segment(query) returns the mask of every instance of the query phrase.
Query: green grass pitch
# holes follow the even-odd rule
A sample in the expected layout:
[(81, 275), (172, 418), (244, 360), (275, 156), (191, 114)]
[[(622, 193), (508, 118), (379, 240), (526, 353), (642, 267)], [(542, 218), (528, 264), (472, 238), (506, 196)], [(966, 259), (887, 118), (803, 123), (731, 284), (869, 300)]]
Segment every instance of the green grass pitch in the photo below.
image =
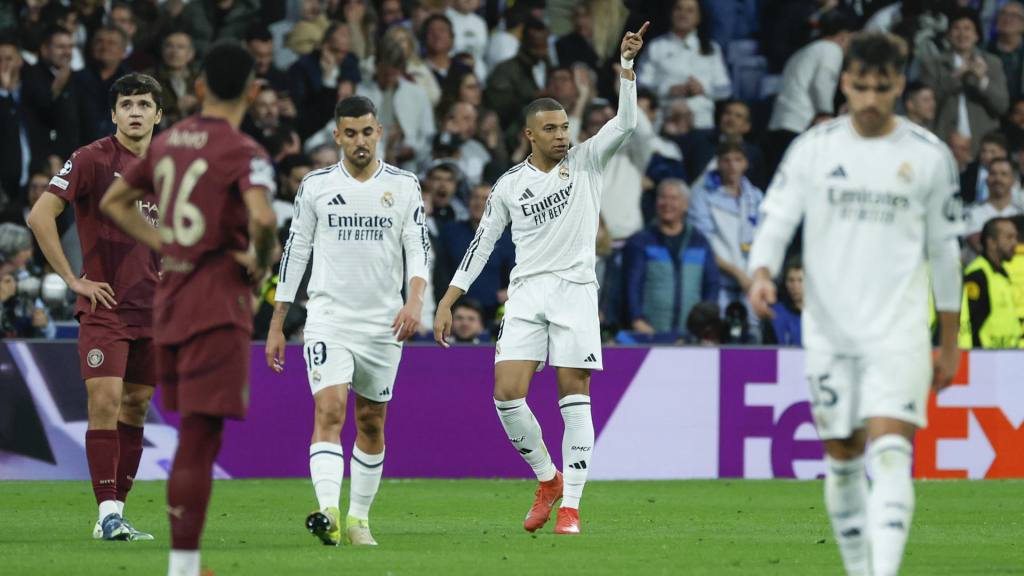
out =
[[(384, 480), (370, 521), (380, 548), (324, 547), (304, 530), (303, 521), (315, 502), (308, 480), (216, 481), (203, 542), (203, 564), (221, 576), (334, 574), (357, 575), (480, 574), (548, 575), (577, 574), (842, 574), (841, 564), (822, 505), (821, 481), (734, 481), (594, 482), (588, 483), (582, 509), (584, 534), (577, 537), (554, 536), (553, 521), (534, 536), (523, 531), (520, 523), (532, 499), (533, 482), (485, 480)], [(90, 540), (96, 511), (88, 482), (0, 482), (0, 575), (165, 575), (168, 543), (164, 482), (139, 482), (128, 500), (128, 517), (140, 528), (155, 533), (156, 542), (110, 543)], [(936, 481), (916, 483), (917, 510), (902, 574), (910, 575), (1024, 574), (1024, 481)]]

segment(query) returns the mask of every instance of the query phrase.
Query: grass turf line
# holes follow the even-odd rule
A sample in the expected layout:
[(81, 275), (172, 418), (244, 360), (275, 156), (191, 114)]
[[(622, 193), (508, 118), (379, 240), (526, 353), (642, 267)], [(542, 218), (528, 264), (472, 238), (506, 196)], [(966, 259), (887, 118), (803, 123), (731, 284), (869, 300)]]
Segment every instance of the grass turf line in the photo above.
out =
[[(348, 574), (517, 574), (842, 574), (841, 564), (822, 505), (821, 481), (726, 481), (588, 482), (581, 512), (584, 534), (576, 538), (552, 535), (554, 519), (535, 535), (524, 532), (520, 524), (532, 500), (534, 482), (487, 480), (384, 480), (370, 519), (379, 548), (324, 547), (303, 529), (303, 520), (316, 503), (308, 479), (287, 480), (236, 480), (216, 482), (203, 541), (203, 563), (221, 576), (343, 573)], [(163, 482), (137, 482), (128, 502), (127, 516), (138, 528), (155, 533), (156, 542), (114, 543), (91, 541), (96, 508), (88, 482), (0, 482), (0, 574), (165, 574), (169, 538)], [(916, 482), (917, 509), (902, 573), (907, 575), (970, 574), (1024, 574), (1024, 481)], [(348, 480), (343, 489), (342, 511), (347, 510)]]

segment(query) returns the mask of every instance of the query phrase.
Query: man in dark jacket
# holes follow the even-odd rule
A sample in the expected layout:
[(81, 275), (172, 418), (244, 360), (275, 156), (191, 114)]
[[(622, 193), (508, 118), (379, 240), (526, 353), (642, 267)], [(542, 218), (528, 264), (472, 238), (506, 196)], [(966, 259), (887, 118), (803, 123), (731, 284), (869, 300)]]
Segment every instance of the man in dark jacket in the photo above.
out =
[(338, 85), (344, 81), (352, 82), (353, 88), (361, 82), (358, 57), (351, 51), (351, 32), (347, 24), (335, 22), (326, 31), (320, 48), (300, 58), (289, 69), (290, 95), (299, 113), (298, 131), (302, 138), (306, 138), (321, 129), (333, 118), (334, 107), (338, 100)]

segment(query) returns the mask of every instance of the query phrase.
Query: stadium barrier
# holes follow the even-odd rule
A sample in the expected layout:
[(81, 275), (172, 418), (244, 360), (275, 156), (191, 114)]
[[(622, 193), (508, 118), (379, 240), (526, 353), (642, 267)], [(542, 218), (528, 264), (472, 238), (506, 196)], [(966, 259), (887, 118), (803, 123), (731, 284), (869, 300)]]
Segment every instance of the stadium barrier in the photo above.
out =
[[(800, 350), (799, 349), (613, 348), (605, 350), (605, 371), (594, 375), (592, 390), (597, 441), (590, 479), (777, 478), (813, 478), (823, 473), (822, 451), (812, 425)], [(446, 351), (430, 346), (409, 346), (405, 351), (387, 424), (388, 446), (385, 474), (390, 477), (529, 477), (529, 468), (509, 449), (491, 401), (493, 348), (459, 346)], [(86, 396), (79, 377), (76, 343), (8, 342), (0, 345), (0, 479), (86, 479), (88, 475), (83, 442), (86, 425)], [(918, 434), (914, 475), (921, 478), (1024, 478), (1024, 352), (966, 352), (955, 386), (929, 401), (930, 427)], [(248, 421), (228, 423), (217, 474), (221, 477), (306, 477), (312, 405), (300, 346), (288, 348), (284, 375), (274, 375), (264, 364), (262, 346), (252, 346), (251, 405)], [(176, 415), (161, 410), (158, 401), (146, 429), (146, 449), (138, 479), (165, 478), (176, 444)], [(557, 407), (554, 371), (549, 368), (536, 375), (529, 402), (542, 425), (555, 462), (560, 462), (561, 420)], [(350, 451), (353, 435), (351, 423), (344, 434), (344, 448)]]

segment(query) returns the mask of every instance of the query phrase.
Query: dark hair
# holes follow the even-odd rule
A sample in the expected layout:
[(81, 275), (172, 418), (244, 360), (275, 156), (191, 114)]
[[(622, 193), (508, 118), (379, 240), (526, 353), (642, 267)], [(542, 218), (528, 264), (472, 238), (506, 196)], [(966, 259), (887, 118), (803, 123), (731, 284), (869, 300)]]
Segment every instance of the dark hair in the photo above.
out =
[(93, 42), (97, 38), (98, 34), (102, 32), (116, 34), (120, 39), (126, 48), (130, 40), (127, 34), (122, 30), (111, 25), (106, 25), (100, 27), (93, 31), (92, 36)]
[(1009, 140), (1005, 134), (998, 130), (993, 130), (983, 135), (979, 143), (979, 148), (986, 144), (993, 144), (999, 146), (1004, 150), (1009, 151), (1010, 147)]
[(450, 19), (443, 14), (435, 13), (429, 16), (422, 24), (420, 28), (419, 39), (421, 45), (425, 45), (426, 41), (427, 31), (432, 23), (436, 21), (442, 21), (447, 25), (449, 32), (454, 39), (454, 28)]
[(545, 79), (545, 83), (550, 83), (551, 79), (555, 73), (562, 72), (568, 72), (572, 78), (573, 73), (572, 69), (568, 66), (563, 66), (552, 66), (548, 68)]
[(250, 53), (238, 43), (230, 41), (218, 41), (209, 51), (203, 60), (202, 71), (205, 82), (211, 93), (218, 99), (224, 101), (234, 101), (241, 98), (254, 77), (254, 60)]
[(156, 105), (157, 110), (162, 110), (162, 88), (158, 81), (148, 75), (137, 73), (129, 73), (119, 78), (114, 82), (109, 91), (108, 98), (109, 107), (113, 111), (117, 103), (119, 97), (150, 94)]
[(903, 93), (902, 100), (905, 106), (907, 102), (913, 98), (919, 93), (924, 90), (934, 90), (931, 86), (919, 80), (915, 80), (908, 83)]
[(256, 26), (249, 30), (245, 37), (246, 42), (255, 41), (259, 41), (264, 42), (273, 41), (273, 36), (267, 27)]
[(731, 98), (716, 103), (716, 125), (720, 122), (721, 118), (731, 105), (742, 105), (747, 110), (748, 116), (748, 121), (752, 120), (750, 117), (752, 113), (751, 106), (741, 99)]
[(821, 37), (831, 37), (843, 32), (851, 32), (859, 29), (854, 15), (848, 10), (844, 8), (833, 8), (820, 16), (818, 26)]
[(999, 163), (1005, 163), (1010, 166), (1011, 172), (1016, 173), (1016, 167), (1013, 161), (1009, 157), (1003, 156), (995, 158), (989, 163), (989, 168)]
[(279, 175), (286, 176), (295, 168), (305, 166), (311, 167), (313, 164), (312, 160), (308, 155), (299, 153), (301, 154), (291, 154), (285, 157), (278, 163), (277, 170)]
[(73, 38), (73, 34), (68, 30), (58, 25), (51, 25), (46, 28), (41, 38), (41, 45), (51, 44), (55, 36), (62, 34), (70, 36)]
[(1008, 223), (1015, 226), (1013, 219), (1005, 217), (994, 217), (986, 221), (981, 230), (981, 240), (982, 252), (985, 252), (987, 248), (987, 240), (995, 240), (997, 235), (997, 228), (1000, 223)]
[[(712, 31), (713, 19), (711, 16), (711, 12), (706, 9), (704, 0), (696, 0), (700, 16), (700, 20), (696, 30), (700, 48), (700, 54), (706, 56), (714, 54), (714, 46), (712, 42)], [(673, 11), (678, 4), (678, 0), (673, 4)]]
[(298, 135), (296, 131), (288, 125), (283, 124), (274, 129), (265, 142), (265, 148), (271, 157), (275, 157), (283, 150), (285, 146), (291, 144)]
[(377, 56), (377, 62), (402, 71), (406, 69), (408, 59), (402, 46), (398, 42), (385, 37), (379, 44)]
[(906, 64), (907, 54), (907, 45), (904, 40), (894, 35), (880, 32), (858, 33), (851, 42), (845, 59), (843, 70), (849, 72), (854, 62), (860, 64), (861, 73), (875, 72), (885, 74), (891, 71), (902, 75)]
[(715, 302), (709, 301), (702, 301), (693, 306), (687, 315), (686, 324), (686, 330), (694, 337), (698, 339), (707, 339), (716, 342), (721, 341), (722, 324), (719, 305)]
[(973, 9), (964, 7), (966, 8), (957, 8), (951, 11), (948, 16), (948, 26), (947, 30), (951, 30), (955, 22), (966, 18), (974, 26), (977, 36), (977, 42), (979, 45), (983, 42), (985, 38), (979, 16), (978, 12)]
[(111, 15), (115, 9), (124, 9), (128, 10), (131, 17), (133, 24), (136, 20), (135, 12), (131, 4), (125, 1), (121, 0), (117, 0), (112, 3), (110, 10)]
[(721, 157), (731, 153), (739, 153), (745, 158), (747, 158), (747, 154), (742, 144), (738, 142), (725, 141), (719, 144), (716, 148), (716, 158), (721, 158)]
[(471, 297), (462, 296), (456, 301), (452, 307), (453, 312), (459, 308), (468, 308), (476, 312), (480, 315), (481, 321), (483, 321), (483, 307), (479, 301)]
[(326, 45), (330, 39), (337, 30), (341, 28), (347, 28), (348, 24), (343, 22), (337, 21), (332, 21), (326, 30), (324, 34), (320, 43), (321, 46)]
[(21, 47), (16, 34), (14, 30), (10, 29), (6, 30), (0, 31), (0, 46), (6, 45), (13, 46), (15, 49), (20, 51)]
[(524, 108), (524, 121), (527, 120), (534, 115), (541, 112), (547, 112), (551, 111), (564, 110), (564, 107), (554, 99), (545, 97), (534, 100)]
[(354, 95), (345, 98), (337, 103), (334, 114), (336, 123), (343, 118), (357, 118), (369, 114), (377, 116), (377, 111), (373, 101), (364, 96)]
[(660, 103), (660, 101), (656, 92), (647, 87), (637, 87), (637, 100), (645, 99), (649, 100), (653, 109), (658, 110)]

